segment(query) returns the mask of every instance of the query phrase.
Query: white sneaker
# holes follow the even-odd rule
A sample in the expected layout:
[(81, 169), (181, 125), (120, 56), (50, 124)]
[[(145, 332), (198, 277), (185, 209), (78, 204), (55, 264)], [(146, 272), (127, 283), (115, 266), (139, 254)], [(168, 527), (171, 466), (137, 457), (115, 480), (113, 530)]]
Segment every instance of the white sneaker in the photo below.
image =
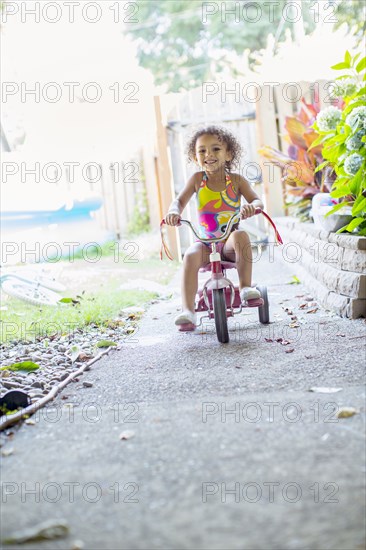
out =
[(179, 325), (188, 324), (190, 323), (195, 325), (196, 323), (196, 314), (188, 310), (184, 310), (183, 312), (178, 315), (175, 319), (175, 325)]
[(250, 300), (262, 298), (260, 293), (256, 288), (252, 287), (243, 287), (240, 291), (240, 297), (242, 302), (244, 302)]

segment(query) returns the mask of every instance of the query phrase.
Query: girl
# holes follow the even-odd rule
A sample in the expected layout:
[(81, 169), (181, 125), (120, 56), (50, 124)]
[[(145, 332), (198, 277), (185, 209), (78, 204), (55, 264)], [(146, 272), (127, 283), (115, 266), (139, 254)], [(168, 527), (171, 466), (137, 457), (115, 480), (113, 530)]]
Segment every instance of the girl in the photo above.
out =
[[(264, 208), (262, 202), (246, 180), (241, 175), (231, 172), (232, 166), (239, 161), (241, 150), (240, 144), (230, 132), (220, 127), (210, 126), (195, 133), (187, 145), (188, 160), (197, 162), (201, 169), (189, 179), (185, 187), (171, 204), (165, 220), (168, 225), (176, 226), (180, 225), (181, 214), (192, 196), (196, 195), (201, 237), (212, 238), (221, 236), (230, 217), (235, 213), (239, 213), (242, 220), (254, 215), (256, 208)], [(195, 305), (195, 298), (198, 286), (198, 270), (209, 262), (210, 246), (198, 241), (188, 248), (184, 257), (184, 267), (182, 285), (182, 313), (176, 317), (175, 324), (180, 325), (188, 323), (196, 324)], [(249, 237), (245, 231), (235, 229), (224, 243), (218, 243), (217, 248), (222, 254), (222, 259), (236, 262), (239, 278), (240, 297), (243, 301), (260, 298), (259, 290), (251, 287), (252, 265), (252, 257)], [(241, 195), (247, 201), (241, 208)]]

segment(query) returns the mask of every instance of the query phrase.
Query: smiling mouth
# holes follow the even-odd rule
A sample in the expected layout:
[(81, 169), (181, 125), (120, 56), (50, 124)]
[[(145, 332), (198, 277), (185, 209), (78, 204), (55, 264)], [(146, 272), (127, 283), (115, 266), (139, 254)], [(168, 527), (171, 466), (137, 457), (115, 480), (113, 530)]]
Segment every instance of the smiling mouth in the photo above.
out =
[(205, 161), (205, 164), (207, 164), (211, 165), (216, 163), (218, 161), (214, 160), (209, 160), (211, 161)]

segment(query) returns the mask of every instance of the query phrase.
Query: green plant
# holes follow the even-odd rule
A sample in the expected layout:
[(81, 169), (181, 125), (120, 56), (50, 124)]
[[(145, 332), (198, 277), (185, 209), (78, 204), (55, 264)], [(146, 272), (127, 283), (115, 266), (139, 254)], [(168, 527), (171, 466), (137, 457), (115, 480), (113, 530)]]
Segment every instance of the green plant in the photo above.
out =
[(150, 222), (148, 206), (146, 189), (145, 188), (138, 194), (135, 205), (131, 219), (128, 224), (127, 230), (128, 236), (138, 235), (142, 233), (147, 232), (150, 228)]
[(336, 85), (333, 92), (333, 97), (343, 97), (343, 110), (332, 106), (320, 111), (313, 126), (319, 136), (313, 143), (311, 147), (322, 145), (322, 153), (325, 161), (315, 169), (318, 170), (327, 167), (334, 171), (336, 178), (331, 189), (331, 196), (339, 201), (326, 215), (330, 215), (347, 207), (351, 207), (352, 220), (336, 232), (340, 233), (345, 231), (359, 235), (366, 235), (366, 184), (365, 180), (366, 158), (366, 92), (365, 81), (366, 57), (360, 58), (360, 52), (353, 57), (346, 51), (344, 61), (333, 66), (333, 70), (343, 70), (347, 71), (336, 79)]
[(313, 145), (319, 137), (318, 133), (313, 130), (312, 125), (319, 111), (317, 105), (307, 104), (302, 98), (300, 112), (292, 117), (286, 117), (285, 128), (287, 132), (285, 139), (289, 144), (288, 155), (270, 146), (264, 146), (259, 149), (259, 153), (273, 164), (281, 168), (282, 174), (282, 182), (284, 186), (284, 196), (285, 206), (289, 207), (292, 213), (302, 221), (310, 221), (310, 215), (311, 201), (314, 195), (321, 191), (329, 191), (332, 182), (331, 175), (327, 169), (320, 171), (319, 167), (324, 160), (321, 153), (321, 146), (315, 147)]

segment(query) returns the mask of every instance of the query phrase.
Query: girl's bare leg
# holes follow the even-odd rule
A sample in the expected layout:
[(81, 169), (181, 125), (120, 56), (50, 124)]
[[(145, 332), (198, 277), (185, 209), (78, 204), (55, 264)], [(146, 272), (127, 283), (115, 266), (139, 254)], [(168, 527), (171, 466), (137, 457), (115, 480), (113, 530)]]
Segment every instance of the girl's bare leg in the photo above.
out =
[(196, 242), (188, 248), (184, 256), (183, 266), (184, 266), (182, 282), (182, 305), (183, 311), (188, 310), (194, 313), (195, 307), (195, 298), (198, 287), (198, 272), (200, 268), (209, 262), (210, 249), (202, 243)]
[(223, 256), (231, 261), (236, 262), (239, 279), (239, 287), (240, 291), (244, 287), (251, 287), (252, 281), (252, 251), (249, 237), (246, 231), (238, 230), (233, 232), (232, 232), (223, 249)]

